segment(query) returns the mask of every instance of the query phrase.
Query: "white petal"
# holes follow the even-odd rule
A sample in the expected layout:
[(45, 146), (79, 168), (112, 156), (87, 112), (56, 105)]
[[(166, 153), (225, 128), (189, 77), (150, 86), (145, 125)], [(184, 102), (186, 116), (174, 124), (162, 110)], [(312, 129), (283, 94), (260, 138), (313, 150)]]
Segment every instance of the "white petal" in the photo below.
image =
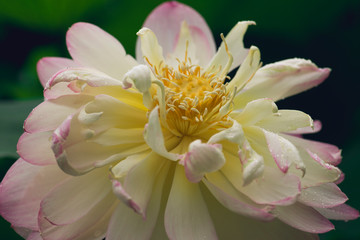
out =
[(66, 39), (68, 50), (75, 62), (85, 66), (97, 69), (115, 78), (122, 79), (123, 76), (128, 70), (137, 65), (137, 63), (130, 55), (126, 55), (124, 48), (115, 38), (98, 27), (88, 23), (76, 23), (67, 31)]
[(254, 46), (252, 46), (249, 51), (247, 56), (237, 71), (235, 75), (226, 88), (227, 88), (227, 90), (231, 92), (233, 91), (236, 86), (238, 90), (243, 88), (252, 78), (260, 66), (260, 52), (258, 48)]
[(279, 110), (276, 114), (270, 115), (266, 117), (257, 123), (256, 125), (262, 128), (272, 132), (288, 132), (307, 127), (312, 129), (313, 125), (313, 121), (309, 115), (297, 110)]
[(168, 159), (175, 161), (180, 157), (176, 154), (168, 152), (168, 151), (165, 146), (164, 137), (162, 131), (162, 129), (160, 123), (158, 110), (159, 108), (157, 105), (151, 112), (149, 116), (149, 120), (147, 126), (145, 127), (144, 138), (149, 147), (154, 151), (160, 155)]
[(182, 240), (197, 239), (203, 239), (214, 240), (218, 239), (212, 222), (198, 184), (191, 183), (186, 178), (183, 166), (177, 164), (173, 182), (170, 193), (165, 212), (165, 227), (167, 234), (170, 239)]
[(137, 35), (140, 37), (141, 43), (141, 48), (143, 57), (145, 57), (149, 60), (152, 65), (158, 67), (160, 63), (160, 62), (164, 61), (162, 48), (159, 44), (157, 40), (156, 36), (150, 29), (146, 28), (142, 28), (142, 29), (138, 31)]
[(235, 112), (230, 116), (233, 118), (237, 120), (242, 126), (249, 125), (253, 125), (265, 118), (272, 115), (278, 111), (278, 109), (275, 103), (270, 99), (264, 99), (259, 99), (249, 102), (241, 112)]
[(144, 218), (146, 217), (147, 207), (149, 203), (154, 185), (158, 176), (159, 176), (161, 169), (166, 168), (168, 163), (165, 159), (161, 157), (154, 153), (152, 153), (146, 158), (129, 171), (124, 181), (124, 188), (134, 202), (139, 208), (139, 212)]
[[(229, 51), (233, 57), (233, 62), (230, 71), (235, 68), (239, 66), (243, 61), (248, 53), (248, 50), (244, 48), (243, 39), (245, 33), (249, 25), (254, 25), (255, 23), (251, 21), (241, 21), (243, 22), (238, 22), (228, 34), (225, 39), (229, 49)], [(222, 42), (216, 54), (211, 61), (207, 69), (209, 69), (213, 66), (218, 67), (219, 65), (224, 67), (226, 65), (228, 58), (226, 51), (224, 42)]]
[(214, 172), (220, 169), (225, 163), (225, 158), (222, 152), (222, 146), (219, 144), (211, 144), (201, 143), (201, 140), (196, 140), (191, 142), (189, 146), (189, 151), (186, 155), (184, 161), (185, 173), (190, 182), (198, 182), (202, 179), (205, 174), (210, 172)]
[[(156, 180), (154, 183), (154, 188), (150, 188), (151, 194), (148, 204), (148, 209), (146, 212), (146, 220), (140, 215), (135, 213), (132, 209), (128, 208), (124, 203), (120, 203), (114, 213), (109, 224), (106, 239), (111, 240), (125, 239), (128, 240), (135, 240), (150, 239), (153, 230), (157, 221), (161, 203), (161, 199), (163, 188), (169, 167), (168, 165), (161, 168), (161, 172), (157, 175)], [(143, 180), (146, 182), (146, 176)]]

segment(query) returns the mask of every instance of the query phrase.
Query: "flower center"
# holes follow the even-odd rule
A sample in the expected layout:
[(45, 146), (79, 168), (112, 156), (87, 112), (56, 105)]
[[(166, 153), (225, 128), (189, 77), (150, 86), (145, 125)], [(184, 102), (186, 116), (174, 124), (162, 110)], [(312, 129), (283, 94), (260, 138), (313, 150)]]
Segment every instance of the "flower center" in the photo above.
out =
[(191, 64), (191, 60), (185, 58), (185, 61), (178, 60), (177, 70), (162, 63), (157, 67), (153, 67), (153, 71), (155, 75), (163, 84), (165, 88), (165, 97), (166, 125), (178, 135), (195, 135), (217, 125), (222, 127), (227, 126), (227, 117), (228, 111), (224, 114), (220, 114), (222, 107), (226, 105), (229, 101), (229, 95), (224, 84), (226, 77), (219, 74), (220, 70), (210, 71), (202, 71), (200, 66)]

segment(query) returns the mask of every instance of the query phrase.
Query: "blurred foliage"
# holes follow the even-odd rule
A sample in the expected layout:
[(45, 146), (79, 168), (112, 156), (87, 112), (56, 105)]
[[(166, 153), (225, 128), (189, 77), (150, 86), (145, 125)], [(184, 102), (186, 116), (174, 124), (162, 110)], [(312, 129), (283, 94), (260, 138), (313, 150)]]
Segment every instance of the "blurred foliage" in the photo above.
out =
[[(323, 119), (323, 131), (311, 137), (315, 139), (339, 145), (343, 149), (344, 161), (340, 166), (347, 176), (341, 187), (349, 197), (349, 203), (360, 210), (360, 176), (354, 171), (360, 169), (360, 162), (357, 158), (360, 147), (360, 113), (359, 100), (355, 100), (360, 91), (358, 68), (360, 28), (360, 0), (345, 0), (341, 1), (331, 0), (260, 0), (256, 1), (246, 0), (185, 0), (181, 2), (191, 6), (203, 15), (213, 32), (216, 42), (220, 42), (220, 33), (226, 33), (240, 20), (255, 20), (258, 26), (251, 26), (245, 38), (246, 46), (255, 45), (260, 48), (264, 64), (288, 58), (299, 57), (311, 59), (321, 67), (331, 67), (333, 70), (328, 80), (319, 87), (278, 103), (279, 108), (299, 109), (308, 113), (315, 119)], [(16, 0), (8, 1), (2, 0), (0, 4), (0, 71), (1, 75), (0, 100), (0, 170), (3, 176), (16, 158), (16, 142), (22, 131), (22, 124), (28, 113), (42, 99), (42, 88), (37, 79), (36, 70), (36, 63), (41, 57), (50, 56), (68, 57), (65, 42), (65, 33), (74, 22), (83, 21), (94, 23), (110, 33), (121, 41), (128, 53), (134, 55), (135, 49), (136, 34), (148, 14), (163, 1), (157, 0), (126, 1), (122, 0)], [(359, 220), (347, 222), (335, 222), (336, 230), (320, 235), (322, 240), (345, 240), (360, 239)], [(21, 239), (9, 228), (9, 224), (0, 220), (0, 230), (5, 239)]]

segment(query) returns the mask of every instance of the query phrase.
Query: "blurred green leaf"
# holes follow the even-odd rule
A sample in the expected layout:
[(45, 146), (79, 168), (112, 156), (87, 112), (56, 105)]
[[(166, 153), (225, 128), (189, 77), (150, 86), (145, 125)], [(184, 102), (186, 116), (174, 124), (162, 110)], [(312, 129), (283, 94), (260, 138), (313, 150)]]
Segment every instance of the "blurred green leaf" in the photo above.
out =
[(35, 106), (39, 104), (42, 100), (30, 100), (28, 101), (14, 101), (8, 102), (4, 101), (0, 102), (0, 110), (1, 114), (0, 121), (0, 157), (17, 157), (16, 151), (16, 147), (18, 139), (23, 132), (23, 123), (27, 116)]
[(13, 0), (11, 1), (0, 1), (0, 14), (4, 20), (10, 20), (18, 24), (31, 28), (54, 30), (69, 26), (73, 23), (84, 17), (91, 12), (96, 10), (99, 6), (101, 6), (109, 0), (63, 0), (59, 1), (45, 0)]

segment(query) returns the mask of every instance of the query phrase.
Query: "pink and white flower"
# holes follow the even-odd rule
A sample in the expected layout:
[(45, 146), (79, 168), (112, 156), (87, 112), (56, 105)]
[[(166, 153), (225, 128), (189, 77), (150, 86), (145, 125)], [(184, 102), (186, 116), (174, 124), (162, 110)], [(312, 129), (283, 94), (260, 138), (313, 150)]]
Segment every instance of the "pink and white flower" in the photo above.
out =
[[(318, 131), (321, 127), (319, 121), (314, 122), (307, 114), (294, 110), (277, 110), (276, 101), (316, 86), (325, 80), (331, 70), (319, 68), (309, 60), (289, 59), (261, 67), (260, 52), (257, 47), (244, 48), (243, 37), (251, 21), (240, 22), (229, 32), (216, 52), (213, 37), (204, 19), (194, 9), (176, 2), (166, 2), (152, 12), (139, 32), (136, 52), (137, 60), (128, 55), (117, 40), (99, 28), (89, 23), (77, 23), (70, 28), (66, 37), (68, 49), (72, 59), (56, 58), (42, 58), (38, 64), (38, 74), (44, 89), (45, 100), (31, 112), (24, 125), (25, 132), (18, 142), (19, 160), (12, 166), (1, 183), (0, 194), (0, 212), (19, 234), (28, 240), (41, 239), (146, 239), (236, 239), (240, 236), (245, 239), (318, 239), (316, 234), (331, 231), (334, 227), (328, 219), (349, 220), (359, 217), (358, 211), (345, 204), (347, 198), (337, 186), (343, 175), (337, 167), (341, 159), (340, 151), (336, 146), (304, 139), (301, 135)], [(230, 83), (226, 81), (228, 73), (239, 67)]]

